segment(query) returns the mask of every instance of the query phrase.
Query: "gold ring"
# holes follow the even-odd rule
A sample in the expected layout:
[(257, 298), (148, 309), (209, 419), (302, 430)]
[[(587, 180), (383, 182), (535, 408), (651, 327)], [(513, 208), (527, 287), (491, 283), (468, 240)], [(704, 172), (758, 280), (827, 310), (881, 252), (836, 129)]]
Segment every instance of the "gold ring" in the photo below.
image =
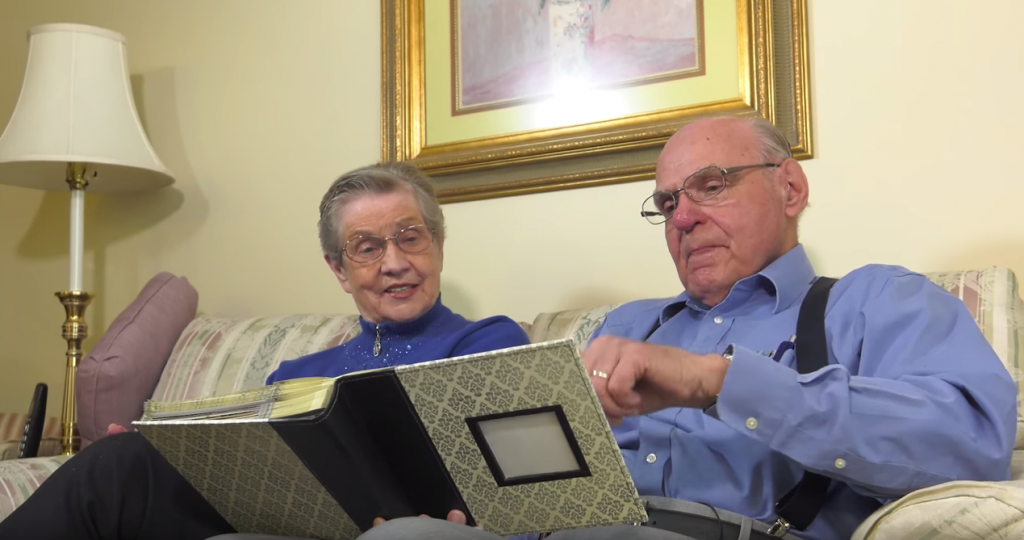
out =
[(594, 370), (593, 370), (591, 375), (605, 379), (609, 379), (609, 374), (602, 371)]

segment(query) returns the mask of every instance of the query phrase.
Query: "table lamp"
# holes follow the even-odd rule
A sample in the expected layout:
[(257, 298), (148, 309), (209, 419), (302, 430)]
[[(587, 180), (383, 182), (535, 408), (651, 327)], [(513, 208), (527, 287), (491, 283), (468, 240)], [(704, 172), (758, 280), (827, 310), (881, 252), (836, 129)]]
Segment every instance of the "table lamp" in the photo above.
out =
[(66, 313), (61, 333), (67, 344), (61, 443), (63, 455), (71, 455), (79, 449), (75, 385), (77, 367), (82, 355), (82, 343), (88, 335), (83, 315), (93, 295), (82, 290), (84, 203), (85, 189), (100, 192), (121, 192), (156, 189), (172, 184), (175, 180), (156, 154), (141, 125), (134, 102), (129, 76), (125, 38), (116, 32), (97, 27), (75, 24), (46, 24), (31, 28), (28, 33), (29, 49), (26, 70), (19, 98), (9, 122), (0, 138), (0, 183), (49, 191), (62, 191), (70, 188), (70, 276), (68, 289), (56, 293)]

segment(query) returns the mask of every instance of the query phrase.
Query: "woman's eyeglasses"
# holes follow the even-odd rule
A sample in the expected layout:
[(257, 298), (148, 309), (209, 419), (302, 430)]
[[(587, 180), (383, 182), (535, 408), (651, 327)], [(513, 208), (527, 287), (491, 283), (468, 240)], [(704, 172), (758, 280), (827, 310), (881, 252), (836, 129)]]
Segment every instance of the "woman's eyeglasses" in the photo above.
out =
[(374, 235), (360, 235), (352, 238), (345, 242), (343, 250), (348, 257), (355, 262), (363, 264), (374, 262), (382, 257), (386, 249), (388, 240), (393, 241), (397, 247), (406, 253), (418, 253), (424, 251), (433, 244), (435, 229), (429, 229), (424, 225), (415, 225), (403, 229), (394, 235), (386, 237), (382, 237)]

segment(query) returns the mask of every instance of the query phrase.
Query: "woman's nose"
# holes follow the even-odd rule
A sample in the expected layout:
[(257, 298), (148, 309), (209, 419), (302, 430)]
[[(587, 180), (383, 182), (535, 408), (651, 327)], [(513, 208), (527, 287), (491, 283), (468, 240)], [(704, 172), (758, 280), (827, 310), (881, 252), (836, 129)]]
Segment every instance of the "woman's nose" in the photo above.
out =
[(409, 267), (409, 261), (406, 253), (399, 248), (396, 242), (389, 240), (385, 245), (385, 250), (382, 259), (382, 272), (391, 273), (403, 271)]

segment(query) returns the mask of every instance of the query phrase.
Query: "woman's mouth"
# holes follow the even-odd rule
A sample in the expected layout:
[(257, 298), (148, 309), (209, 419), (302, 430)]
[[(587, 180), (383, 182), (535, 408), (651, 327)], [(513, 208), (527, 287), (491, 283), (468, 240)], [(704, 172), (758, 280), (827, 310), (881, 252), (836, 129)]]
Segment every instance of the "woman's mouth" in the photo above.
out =
[(392, 286), (385, 289), (384, 293), (389, 296), (398, 299), (404, 299), (409, 297), (414, 294), (419, 285), (402, 284)]

